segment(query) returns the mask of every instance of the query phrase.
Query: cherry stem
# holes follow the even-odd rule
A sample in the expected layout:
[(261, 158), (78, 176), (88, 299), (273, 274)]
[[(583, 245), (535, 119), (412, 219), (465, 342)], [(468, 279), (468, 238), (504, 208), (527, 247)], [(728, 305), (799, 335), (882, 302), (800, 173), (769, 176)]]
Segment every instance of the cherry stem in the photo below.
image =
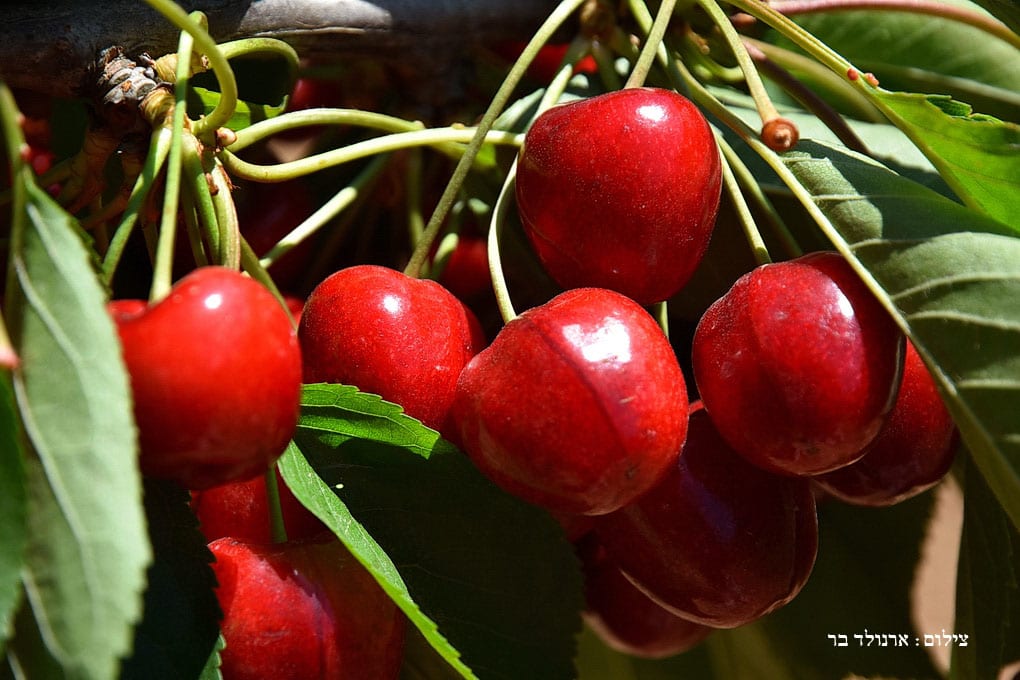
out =
[[(732, 169), (727, 156), (720, 151), (723, 183), (732, 203), (756, 262), (759, 265), (771, 263), (772, 259), (769, 253), (767, 245), (762, 237)], [(716, 137), (721, 150), (723, 142), (722, 135), (716, 132)]]
[[(182, 32), (179, 41), (174, 95), (175, 103), (172, 112), (170, 149), (168, 154), (163, 206), (153, 275), (149, 298), (150, 305), (162, 299), (170, 292), (172, 284), (173, 255), (176, 237), (182, 166), (183, 138), (186, 122), (187, 90), (191, 68), (191, 59), (194, 41), (188, 33)], [(192, 13), (192, 19), (199, 13)]]
[(267, 268), (277, 260), (327, 224), (364, 194), (365, 188), (378, 177), (390, 159), (390, 155), (380, 155), (373, 159), (355, 178), (351, 183), (338, 192), (278, 242), (260, 259), (260, 263)]
[(213, 158), (211, 167), (207, 173), (209, 180), (211, 198), (215, 210), (217, 223), (219, 230), (220, 245), (217, 263), (221, 265), (235, 270), (239, 268), (241, 256), (240, 247), (240, 227), (236, 207), (232, 195), (232, 186), (224, 167), (218, 158)]
[(780, 241), (787, 256), (793, 258), (802, 254), (802, 250), (783, 219), (771, 201), (765, 194), (756, 178), (736, 152), (723, 136), (719, 135), (717, 139), (721, 150), (745, 197), (749, 197), (765, 218), (774, 234)]
[(673, 14), (676, 3), (675, 0), (663, 0), (650, 29), (648, 30), (645, 43), (624, 86), (626, 88), (641, 87), (645, 82), (660, 47)]
[(134, 185), (131, 195), (120, 222), (111, 239), (102, 263), (103, 279), (107, 286), (111, 285), (122, 255), (150, 191), (156, 183), (170, 150), (173, 131), (170, 127), (159, 127), (154, 130), (151, 136), (150, 149), (141, 172)]
[(418, 276), (429, 253), (431, 246), (441, 229), (446, 216), (453, 205), (481, 147), (488, 136), (489, 131), (513, 94), (534, 58), (559, 28), (586, 0), (562, 0), (533, 35), (503, 81), (477, 125), (474, 135), (457, 164), (426, 226), (422, 237), (404, 270), (405, 274), (414, 277)]
[(227, 146), (231, 152), (235, 153), (272, 135), (309, 126), (358, 126), (392, 133), (424, 130), (425, 126), (420, 122), (407, 120), (384, 114), (353, 109), (331, 108), (315, 108), (288, 112), (267, 120), (261, 121), (236, 132), (236, 139)]
[(210, 189), (209, 180), (201, 156), (201, 150), (197, 139), (192, 135), (187, 135), (184, 139), (187, 150), (184, 157), (186, 171), (185, 176), (190, 182), (189, 188), (190, 196), (194, 203), (202, 233), (206, 238), (209, 249), (209, 253), (213, 261), (219, 262), (222, 249), (220, 235), (221, 231), (216, 209)]
[[(219, 156), (227, 170), (238, 177), (260, 182), (282, 182), (366, 157), (417, 146), (433, 146), (449, 153), (451, 143), (464, 143), (475, 139), (477, 129), (458, 127), (448, 127), (400, 132), (373, 138), (292, 161), (269, 165), (259, 165), (242, 160), (227, 149), (222, 150)], [(481, 138), (482, 142), (513, 146), (519, 146), (523, 138), (520, 134), (502, 131), (491, 131)], [(459, 151), (462, 147), (453, 147)]]
[(276, 465), (274, 464), (264, 473), (268, 507), (271, 537), (274, 543), (285, 543), (288, 539), (284, 521), (276, 472)]
[(664, 300), (653, 305), (653, 314), (659, 326), (668, 340), (670, 331), (668, 308), (668, 301)]
[(782, 117), (771, 100), (752, 59), (745, 47), (743, 40), (728, 17), (715, 0), (697, 0), (698, 6), (702, 7), (713, 21), (731, 50), (740, 68), (743, 72), (748, 91), (754, 101), (762, 122), (762, 137), (766, 144), (778, 151), (785, 151), (794, 146), (799, 136), (795, 125), (790, 121)]
[(206, 116), (195, 122), (192, 128), (194, 134), (201, 139), (208, 135), (214, 135), (216, 130), (226, 124), (234, 113), (238, 102), (238, 87), (233, 71), (228, 61), (206, 29), (207, 21), (205, 15), (199, 12), (189, 14), (172, 0), (146, 0), (147, 3), (167, 19), (170, 23), (191, 36), (197, 49), (208, 59), (219, 86), (220, 96), (214, 109)]
[(1003, 23), (993, 18), (967, 8), (932, 0), (773, 0), (769, 5), (775, 10), (786, 16), (825, 12), (857, 11), (862, 10), (903, 12), (934, 16), (972, 26), (1006, 42), (1016, 48), (1020, 49), (1020, 36)]

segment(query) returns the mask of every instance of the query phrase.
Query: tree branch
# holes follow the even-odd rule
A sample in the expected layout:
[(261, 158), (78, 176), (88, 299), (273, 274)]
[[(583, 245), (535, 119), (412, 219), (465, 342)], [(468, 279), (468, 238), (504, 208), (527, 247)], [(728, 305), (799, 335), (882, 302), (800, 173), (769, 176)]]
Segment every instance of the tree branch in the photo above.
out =
[[(218, 42), (249, 37), (273, 37), (290, 43), (302, 57), (335, 58), (349, 55), (413, 63), (433, 64), (455, 59), (473, 47), (505, 39), (527, 39), (557, 4), (554, 0), (338, 0), (202, 0), (180, 3), (187, 11), (200, 10), (208, 16), (210, 32)], [(127, 54), (146, 52), (155, 57), (176, 50), (178, 31), (140, 0), (123, 0), (43, 2), (19, 0), (4, 7), (4, 26), (0, 35), (0, 78), (11, 86), (61, 97), (83, 96), (89, 89), (90, 67), (101, 50), (114, 44), (124, 47)]]

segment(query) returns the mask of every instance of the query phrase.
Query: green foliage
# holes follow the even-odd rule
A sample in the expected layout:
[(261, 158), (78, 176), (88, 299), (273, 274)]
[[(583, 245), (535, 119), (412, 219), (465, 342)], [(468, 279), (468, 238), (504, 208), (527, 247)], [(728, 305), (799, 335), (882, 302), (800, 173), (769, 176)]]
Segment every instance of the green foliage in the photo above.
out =
[(66, 670), (88, 677), (110, 677), (120, 656), (130, 648), (133, 626), (140, 614), (144, 572), (151, 557), (145, 532), (128, 384), (112, 322), (106, 313), (104, 294), (90, 265), (90, 259), (70, 217), (30, 180), (24, 183), (29, 202), (14, 229), (11, 265), (15, 273), (7, 312), (8, 326), (22, 363), (14, 378), (21, 418), (30, 447), (26, 462), (28, 499), (29, 536), (23, 579), (28, 601), (52, 654)]
[[(12, 617), (20, 594), (20, 575), (24, 546), (26, 542), (26, 502), (23, 457), (11, 383), (8, 375), (0, 372), (0, 547), (0, 631), (5, 641), (10, 631)], [(0, 656), (3, 652), (4, 642), (0, 640)]]
[(327, 523), (394, 598), (427, 640), (464, 677), (495, 678), (560, 678), (572, 675), (573, 637), (579, 628), (580, 574), (573, 552), (555, 521), (542, 511), (513, 498), (485, 479), (459, 451), (393, 405), (344, 386), (313, 385), (305, 388), (305, 410), (295, 440), (315, 474), (304, 467), (297, 451), (289, 450), (280, 468), (293, 493)]

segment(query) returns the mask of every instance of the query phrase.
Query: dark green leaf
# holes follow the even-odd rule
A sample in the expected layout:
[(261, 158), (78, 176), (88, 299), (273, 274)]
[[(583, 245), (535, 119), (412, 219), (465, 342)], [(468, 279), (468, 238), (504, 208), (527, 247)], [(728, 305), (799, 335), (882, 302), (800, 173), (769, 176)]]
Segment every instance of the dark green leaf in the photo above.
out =
[(1020, 424), (1015, 416), (1020, 410), (1020, 310), (1020, 239), (1009, 235), (1005, 226), (909, 182), (862, 156), (811, 142), (805, 142), (783, 159), (819, 211), (816, 216), (823, 231), (850, 260), (908, 333), (938, 382), (946, 402), (973, 458), (1015, 525), (1020, 525)]
[(145, 528), (128, 380), (112, 321), (106, 313), (104, 296), (73, 220), (23, 173), (28, 199), (23, 211), (16, 212), (11, 257), (14, 276), (9, 294), (8, 327), (22, 363), (15, 375), (15, 390), (25, 433), (31, 448), (27, 457), (29, 540), (23, 577), (27, 597), (51, 653), (68, 672), (84, 677), (113, 678), (120, 658), (130, 649), (133, 626), (141, 614), (145, 572), (151, 556)]
[(964, 466), (965, 501), (956, 596), (956, 633), (966, 635), (966, 646), (954, 644), (951, 675), (955, 680), (974, 680), (1000, 677), (1000, 667), (1020, 661), (1020, 534), (1001, 509), (981, 476), (971, 467)]
[(121, 679), (169, 680), (197, 678), (215, 650), (219, 637), (220, 611), (214, 591), (215, 577), (210, 565), (213, 558), (189, 505), (190, 496), (186, 490), (172, 482), (149, 480), (145, 482), (145, 506), (147, 522), (155, 558), (148, 571), (148, 583), (144, 598), (144, 617), (136, 629), (132, 656), (125, 661), (121, 671)]
[(483, 477), (459, 451), (413, 419), (399, 414), (394, 406), (342, 386), (306, 386), (304, 411), (295, 440), (311, 467), (303, 467), (295, 450), (287, 452), (280, 470), (292, 492), (336, 532), (352, 552), (368, 567), (436, 650), (466, 677), (493, 678), (568, 678), (574, 675), (575, 635), (580, 626), (581, 578), (578, 563), (558, 524), (543, 511), (509, 496)]
[(0, 368), (0, 655), (2, 655), (6, 640), (11, 631), (11, 625), (21, 588), (20, 579), (26, 535), (26, 498), (23, 456), (16, 417), (14, 400), (10, 378), (4, 370)]

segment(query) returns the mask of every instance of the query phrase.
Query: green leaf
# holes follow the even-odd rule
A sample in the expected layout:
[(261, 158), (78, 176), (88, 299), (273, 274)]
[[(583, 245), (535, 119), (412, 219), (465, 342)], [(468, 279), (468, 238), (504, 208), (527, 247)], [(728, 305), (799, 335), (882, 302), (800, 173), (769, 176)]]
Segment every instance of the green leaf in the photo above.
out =
[(1020, 526), (1020, 421), (1020, 353), (1020, 238), (1008, 235), (1007, 227), (898, 176), (866, 157), (807, 141), (783, 159), (813, 205), (819, 226), (855, 267), (908, 334), (938, 382), (945, 401), (977, 465), (1015, 525)]
[(201, 673), (198, 677), (198, 680), (222, 680), (220, 652), (225, 648), (225, 641), (221, 635), (217, 638), (217, 643)]
[(343, 386), (306, 385), (303, 412), (295, 438), (296, 445), (281, 460), (281, 473), (294, 494), (335, 532), (370, 571), (439, 654), (466, 678), (573, 678), (574, 636), (580, 627), (581, 579), (578, 563), (558, 524), (546, 513), (507, 494), (483, 477), (463, 454), (395, 406)]
[(894, 123), (907, 134), (935, 166), (946, 181), (966, 204), (1020, 231), (1020, 154), (1016, 151), (1020, 144), (1020, 125), (1001, 121), (984, 115), (971, 114), (968, 107), (945, 96), (890, 92), (874, 88), (873, 98)]
[(130, 648), (133, 626), (140, 616), (145, 574), (151, 556), (144, 521), (129, 385), (113, 323), (106, 312), (104, 295), (72, 218), (30, 180), (27, 169), (18, 176), (27, 194), (27, 204), (15, 214), (10, 258), (14, 274), (8, 294), (8, 326), (22, 365), (15, 375), (15, 391), (24, 430), (31, 448), (27, 457), (29, 537), (23, 579), (28, 602), (51, 654), (69, 674), (92, 678), (114, 678), (120, 659)]
[(6, 640), (11, 631), (12, 618), (20, 595), (20, 579), (24, 548), (27, 538), (26, 519), (26, 498), (23, 457), (16, 416), (11, 381), (5, 371), (0, 370), (0, 637), (0, 655), (2, 655)]
[[(242, 100), (238, 100), (234, 112), (224, 126), (236, 131), (247, 127), (257, 122), (278, 116), (285, 111), (285, 104), (280, 104), (275, 106)], [(189, 90), (188, 106), (189, 112), (193, 117), (206, 116), (217, 106), (220, 99), (220, 93), (215, 91), (199, 87), (194, 87)]]
[(1015, 47), (972, 26), (935, 16), (908, 12), (851, 11), (834, 13), (820, 13), (798, 17), (798, 23), (864, 72), (872, 72), (887, 90), (938, 93), (968, 102), (981, 113), (1014, 120), (1020, 110), (1020, 53)]
[(145, 480), (145, 511), (155, 559), (148, 569), (143, 618), (136, 628), (132, 655), (123, 663), (120, 680), (171, 680), (198, 677), (218, 645), (221, 613), (214, 590), (217, 581), (210, 565), (213, 559), (190, 506), (190, 494), (173, 481)]
[(981, 476), (964, 465), (963, 480), (965, 501), (956, 595), (956, 633), (968, 635), (966, 646), (954, 645), (950, 676), (955, 680), (974, 680), (1000, 677), (1000, 668), (1006, 664), (1020, 661), (1020, 534), (1004, 514)]

